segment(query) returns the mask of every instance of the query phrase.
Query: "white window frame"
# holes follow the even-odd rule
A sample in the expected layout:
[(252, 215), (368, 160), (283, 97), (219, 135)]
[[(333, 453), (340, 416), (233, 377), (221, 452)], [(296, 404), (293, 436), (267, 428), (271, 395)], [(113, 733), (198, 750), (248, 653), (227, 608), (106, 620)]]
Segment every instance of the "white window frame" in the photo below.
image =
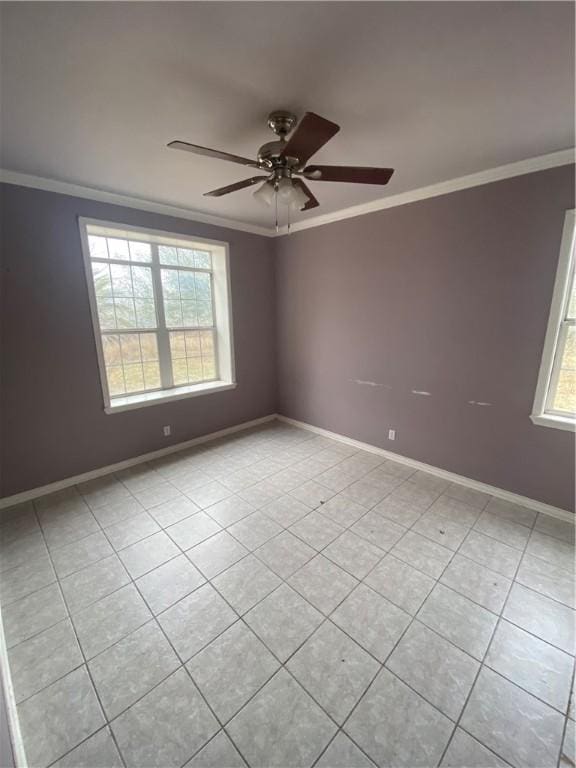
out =
[(556, 412), (552, 409), (550, 403), (554, 393), (560, 365), (560, 359), (564, 346), (563, 342), (569, 325), (565, 318), (570, 297), (570, 288), (576, 266), (575, 248), (576, 244), (576, 210), (568, 210), (565, 216), (560, 252), (551, 306), (532, 413), (530, 417), (533, 424), (571, 431), (576, 431), (576, 418), (564, 413)]
[[(93, 330), (97, 353), (104, 407), (104, 411), (109, 414), (236, 388), (229, 261), (229, 243), (171, 232), (84, 217), (79, 216), (78, 220)], [(134, 232), (145, 236), (147, 242), (172, 245), (199, 250), (209, 250), (212, 256), (213, 311), (215, 318), (215, 341), (217, 380), (111, 397), (109, 393), (102, 342), (102, 338), (94, 286), (88, 237), (88, 226), (94, 226), (111, 232), (115, 236), (129, 238)], [(134, 329), (136, 333), (154, 332), (159, 335), (168, 332), (165, 325), (159, 264), (153, 255), (153, 260), (148, 266), (152, 267), (155, 301), (158, 319), (158, 327), (154, 329)], [(164, 380), (172, 380), (171, 361), (163, 357), (159, 344), (159, 363), (163, 371)], [(153, 248), (153, 254), (157, 254), (157, 248)]]

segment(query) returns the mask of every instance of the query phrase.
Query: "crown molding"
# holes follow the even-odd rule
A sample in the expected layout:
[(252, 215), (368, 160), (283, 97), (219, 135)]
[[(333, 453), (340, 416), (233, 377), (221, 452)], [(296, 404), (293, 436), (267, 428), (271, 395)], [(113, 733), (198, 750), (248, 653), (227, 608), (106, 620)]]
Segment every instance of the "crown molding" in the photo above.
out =
[[(571, 148), (512, 163), (412, 190), (303, 220), (291, 224), (290, 232), (296, 232), (379, 211), (522, 175), (576, 163), (575, 149)], [(273, 238), (288, 235), (288, 229), (284, 226), (277, 231), (272, 227), (253, 225), (223, 217), (215, 216), (189, 209), (91, 187), (0, 169), (0, 182), (78, 197), (199, 222)]]
[(180, 207), (91, 187), (83, 186), (57, 180), (25, 174), (0, 168), (0, 183), (4, 183), (72, 196), (169, 216), (241, 231), (263, 236), (272, 237), (276, 235), (275, 230), (230, 219), (224, 217), (214, 216), (187, 208)]
[[(510, 178), (556, 167), (576, 163), (575, 149), (571, 148), (501, 166), (390, 196), (373, 201), (317, 216), (293, 223), (290, 228), (290, 232), (300, 231), (390, 208), (395, 207)], [(279, 237), (288, 234), (287, 227), (282, 227), (278, 233)]]

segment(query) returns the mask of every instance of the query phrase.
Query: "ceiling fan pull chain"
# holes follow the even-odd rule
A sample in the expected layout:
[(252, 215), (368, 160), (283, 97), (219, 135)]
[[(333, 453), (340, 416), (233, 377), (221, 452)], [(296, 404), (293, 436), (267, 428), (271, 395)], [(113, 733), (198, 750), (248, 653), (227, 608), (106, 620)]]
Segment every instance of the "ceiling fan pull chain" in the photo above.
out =
[(275, 224), (276, 232), (280, 231), (279, 230), (278, 215), (278, 195), (276, 190), (275, 197)]

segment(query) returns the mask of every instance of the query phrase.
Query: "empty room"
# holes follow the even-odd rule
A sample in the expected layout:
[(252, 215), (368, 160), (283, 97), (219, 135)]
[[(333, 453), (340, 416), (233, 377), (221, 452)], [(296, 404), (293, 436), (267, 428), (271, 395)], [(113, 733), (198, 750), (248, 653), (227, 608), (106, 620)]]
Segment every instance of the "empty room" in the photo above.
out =
[(51, 2), (0, 2), (0, 768), (574, 768), (576, 313), (575, 92), (575, 6), (573, 2), (361, 1)]

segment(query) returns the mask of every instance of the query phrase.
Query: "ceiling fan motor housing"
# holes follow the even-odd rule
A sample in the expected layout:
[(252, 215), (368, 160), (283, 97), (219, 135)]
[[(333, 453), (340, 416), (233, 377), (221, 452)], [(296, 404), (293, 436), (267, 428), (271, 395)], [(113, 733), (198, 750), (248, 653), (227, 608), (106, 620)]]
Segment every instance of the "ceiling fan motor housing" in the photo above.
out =
[(270, 113), (268, 119), (268, 125), (271, 129), (280, 139), (268, 142), (261, 146), (257, 153), (258, 160), (271, 170), (275, 171), (284, 170), (288, 171), (297, 170), (299, 166), (299, 159), (283, 155), (286, 145), (286, 137), (293, 129), (297, 122), (297, 118), (293, 113), (282, 110), (277, 110)]
[(296, 116), (291, 112), (283, 110), (275, 110), (268, 115), (268, 125), (272, 131), (279, 136), (284, 137), (293, 130), (296, 124), (297, 120)]

